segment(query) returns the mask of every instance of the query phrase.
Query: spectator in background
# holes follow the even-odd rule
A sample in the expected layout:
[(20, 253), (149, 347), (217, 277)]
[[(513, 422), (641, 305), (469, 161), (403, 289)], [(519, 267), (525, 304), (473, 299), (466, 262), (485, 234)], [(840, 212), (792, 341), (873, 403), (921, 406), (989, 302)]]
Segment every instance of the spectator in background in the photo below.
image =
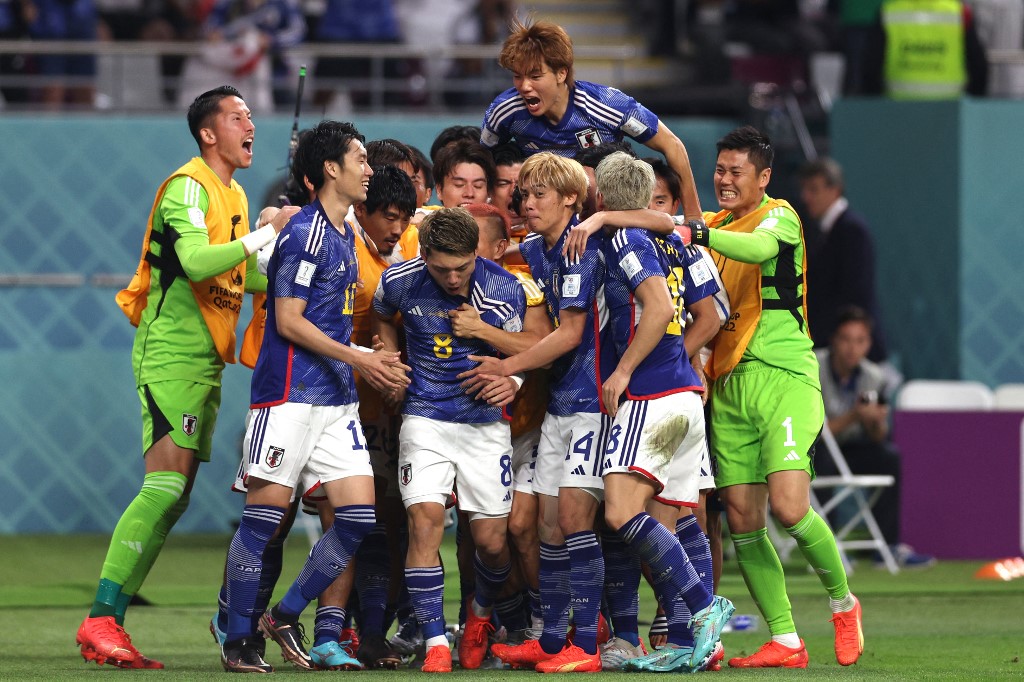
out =
[(212, 7), (204, 22), (202, 36), (206, 43), (202, 55), (189, 58), (185, 66), (178, 98), (179, 102), (191, 101), (195, 93), (205, 90), (210, 83), (230, 82), (252, 94), (251, 99), (247, 100), (254, 112), (272, 113), (274, 106), (272, 84), (272, 60), (274, 56), (282, 56), (285, 50), (300, 43), (306, 35), (306, 23), (297, 0), (214, 0)]
[[(400, 31), (391, 0), (327, 0), (325, 9), (312, 35), (317, 42), (332, 43), (396, 43), (402, 40)], [(314, 96), (314, 103), (317, 108), (332, 111), (342, 111), (351, 108), (351, 104), (365, 104), (369, 97), (368, 92), (359, 88), (349, 90), (336, 83), (336, 79), (369, 78), (371, 71), (371, 59), (364, 57), (325, 57), (317, 61), (315, 72), (317, 79), (326, 79), (326, 83), (319, 83)]]
[[(910, 546), (900, 543), (900, 489), (901, 477), (900, 454), (889, 440), (889, 415), (885, 374), (880, 366), (866, 359), (871, 343), (872, 320), (864, 310), (853, 305), (840, 309), (830, 347), (817, 350), (823, 399), (828, 427), (835, 437), (851, 470), (856, 474), (890, 475), (895, 478), (895, 485), (884, 489), (874, 506), (873, 511), (886, 542), (890, 546), (897, 561), (902, 567), (923, 567), (935, 563), (934, 557), (917, 553)], [(838, 475), (831, 457), (819, 457), (815, 459), (816, 472), (821, 475)], [(876, 555), (876, 563), (882, 558)]]
[[(95, 91), (96, 60), (93, 54), (53, 54), (37, 56), (37, 73), (46, 79), (38, 95), (44, 108), (52, 110), (60, 109), (66, 104), (82, 107), (92, 107)], [(27, 19), (29, 37), (36, 40), (97, 41), (97, 13), (93, 0), (30, 0), (23, 3), (23, 16)]]
[[(25, 0), (0, 0), (0, 40), (15, 40), (27, 38), (28, 34), (28, 23), (30, 19), (30, 8)], [(19, 76), (28, 75), (29, 61), (25, 55), (0, 54), (0, 77)], [(4, 87), (0, 96), (0, 109), (6, 103), (27, 101), (28, 93), (26, 88), (19, 86)]]
[[(831, 158), (821, 158), (804, 165), (799, 172), (802, 201), (814, 227), (808, 230), (808, 316), (815, 347), (828, 346), (837, 325), (837, 315), (843, 306), (852, 304), (861, 307), (875, 320), (881, 319), (875, 284), (875, 256), (872, 236), (863, 216), (849, 208), (849, 201), (843, 196), (844, 180), (841, 166)], [(884, 361), (888, 355), (884, 332), (876, 322), (873, 328), (871, 359), (876, 362)]]
[(869, 38), (864, 69), (865, 94), (886, 94), (895, 99), (952, 99), (964, 93), (983, 97), (987, 91), (988, 71), (987, 58), (971, 17), (970, 9), (958, 0), (885, 0), (878, 19)]
[(868, 42), (879, 13), (883, 0), (839, 0), (839, 15), (840, 37), (845, 63), (843, 93), (848, 96), (864, 94), (864, 78), (865, 58)]

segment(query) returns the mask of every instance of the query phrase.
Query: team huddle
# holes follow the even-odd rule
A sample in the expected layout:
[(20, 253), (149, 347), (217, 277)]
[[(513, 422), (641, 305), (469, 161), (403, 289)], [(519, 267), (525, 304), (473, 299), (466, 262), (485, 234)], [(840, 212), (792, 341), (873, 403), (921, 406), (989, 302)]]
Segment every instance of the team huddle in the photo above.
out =
[[(300, 135), (290, 170), (290, 207), (264, 209), (250, 233), (247, 200), (232, 173), (251, 164), (255, 128), (241, 95), (228, 85), (203, 94), (189, 107), (188, 122), (201, 154), (169, 176), (156, 195), (136, 277), (117, 299), (138, 329), (132, 356), (143, 415), (144, 484), (114, 530), (93, 607), (76, 636), (84, 658), (125, 668), (164, 668), (138, 650), (124, 629), (125, 613), (187, 503), (200, 462), (209, 460), (224, 362), (234, 362), (238, 306), (217, 305), (253, 292), (255, 313), (238, 354), (254, 371), (237, 489), (246, 495), (241, 521), (228, 549), (217, 615), (210, 622), (225, 671), (267, 673), (266, 639), (297, 669), (394, 669), (416, 652), (424, 673), (468, 669), (504, 665), (552, 673), (609, 671), (692, 672), (719, 669), (726, 657), (720, 636), (735, 607), (714, 591), (721, 568), (719, 510), (726, 512), (741, 573), (773, 636), (755, 654), (727, 660), (731, 667), (807, 667), (808, 653), (794, 625), (781, 563), (766, 534), (767, 507), (793, 538), (829, 593), (838, 663), (853, 665), (863, 651), (860, 604), (850, 592), (832, 532), (808, 503), (814, 448), (824, 418), (818, 370), (806, 324), (803, 235), (794, 209), (766, 194), (773, 157), (770, 141), (754, 128), (741, 127), (719, 140), (714, 181), (720, 212), (702, 213), (685, 146), (656, 116), (623, 92), (572, 78), (572, 43), (560, 26), (541, 22), (515, 26), (498, 59), (516, 86), (496, 97), (479, 129), (446, 129), (427, 158), (395, 139), (367, 143), (352, 124), (326, 120)], [(282, 569), (283, 541), (300, 507), (319, 514), (324, 533), (280, 602), (269, 603)], [(460, 613), (454, 653), (443, 614), (445, 571), (439, 552), (451, 507), (457, 520)], [(657, 597), (658, 613), (645, 643), (637, 625), (641, 575)], [(665, 161), (637, 159), (623, 136), (661, 152)], [(299, 618), (318, 599), (311, 648)], [(424, 206), (431, 178), (442, 206)]]

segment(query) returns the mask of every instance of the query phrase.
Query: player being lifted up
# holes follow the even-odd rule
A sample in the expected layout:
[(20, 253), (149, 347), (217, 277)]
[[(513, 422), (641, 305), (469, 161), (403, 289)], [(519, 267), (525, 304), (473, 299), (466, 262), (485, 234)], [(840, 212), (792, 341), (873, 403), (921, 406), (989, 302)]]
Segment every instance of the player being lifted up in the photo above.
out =
[[(486, 631), (495, 599), (499, 596), (511, 569), (506, 533), (512, 497), (511, 440), (507, 415), (500, 405), (511, 401), (520, 383), (504, 377), (487, 382), (474, 397), (467, 394), (458, 375), (475, 365), (470, 357), (497, 352), (483, 340), (454, 337), (449, 315), (464, 304), (472, 305), (485, 323), (508, 332), (521, 332), (526, 311), (525, 294), (517, 279), (496, 264), (476, 255), (480, 232), (472, 216), (462, 208), (442, 208), (428, 215), (420, 226), (421, 257), (389, 267), (382, 276), (374, 300), (380, 338), (387, 349), (398, 350), (399, 336), (395, 318), (400, 312), (404, 326), (409, 361), (415, 368), (410, 386), (392, 397), (403, 402), (399, 457), (399, 484), (409, 521), (409, 547), (405, 571), (406, 585), (427, 647), (423, 672), (450, 672), (453, 661), (445, 635), (442, 605), (444, 578), (439, 552), (443, 536), (445, 505), (457, 482), (460, 508), (468, 514), (476, 552), (475, 560), (476, 588), (467, 613), (467, 631)], [(463, 668), (478, 668), (486, 652), (486, 635), (480, 646), (459, 650)]]
[(361, 541), (375, 524), (373, 474), (359, 420), (353, 369), (378, 390), (389, 393), (408, 383), (398, 353), (351, 348), (352, 314), (358, 275), (352, 230), (343, 220), (353, 202), (364, 200), (371, 175), (361, 137), (352, 125), (324, 120), (301, 139), (292, 168), (296, 179), (308, 178), (318, 197), (301, 210), (282, 232), (268, 267), (268, 324), (252, 380), (252, 406), (246, 437), (249, 457), (248, 490), (241, 522), (229, 549), (227, 567), (228, 626), (221, 659), (226, 671), (269, 672), (273, 669), (261, 658), (261, 643), (253, 629), (253, 613), (264, 549), (282, 520), (300, 476), (308, 469), (319, 479), (334, 510), (334, 524), (314, 546), (305, 567), (282, 600), (259, 619), (259, 630), (280, 644), (284, 658), (307, 670), (315, 663), (303, 647), (299, 614), (342, 573)]
[(683, 180), (683, 206), (687, 218), (700, 218), (701, 209), (686, 148), (676, 135), (649, 110), (628, 95), (614, 88), (575, 79), (572, 40), (563, 28), (550, 22), (523, 23), (516, 18), (499, 56), (499, 64), (512, 73), (514, 86), (497, 96), (484, 114), (480, 142), (491, 148), (511, 140), (528, 156), (544, 150), (574, 159), (579, 150), (629, 137), (663, 155)]

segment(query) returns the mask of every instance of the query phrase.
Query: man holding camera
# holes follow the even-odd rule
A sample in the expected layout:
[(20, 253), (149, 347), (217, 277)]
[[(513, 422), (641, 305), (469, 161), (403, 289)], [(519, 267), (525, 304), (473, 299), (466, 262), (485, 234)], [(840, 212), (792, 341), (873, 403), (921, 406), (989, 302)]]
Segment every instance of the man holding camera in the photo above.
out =
[[(870, 348), (873, 321), (863, 309), (848, 305), (838, 311), (836, 328), (828, 348), (817, 350), (823, 399), (829, 428), (835, 436), (852, 471), (857, 474), (882, 474), (895, 476), (895, 484), (883, 491), (873, 509), (881, 530), (898, 563), (905, 568), (931, 566), (935, 561), (934, 557), (917, 553), (909, 546), (899, 542), (900, 482), (901, 466), (899, 453), (889, 440), (889, 411), (883, 369), (866, 358)], [(832, 475), (837, 473), (830, 458), (821, 457), (815, 461), (818, 475)]]

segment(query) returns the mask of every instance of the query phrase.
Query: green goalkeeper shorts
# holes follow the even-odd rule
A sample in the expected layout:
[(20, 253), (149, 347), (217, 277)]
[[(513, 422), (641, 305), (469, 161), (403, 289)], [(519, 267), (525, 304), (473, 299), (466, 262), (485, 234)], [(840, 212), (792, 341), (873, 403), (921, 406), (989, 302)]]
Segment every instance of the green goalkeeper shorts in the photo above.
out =
[(204, 462), (210, 461), (212, 446), (212, 438), (221, 400), (221, 387), (181, 380), (169, 380), (149, 384), (138, 388), (139, 397), (142, 405), (143, 435), (143, 453), (147, 452), (151, 446), (166, 435), (170, 435), (174, 443), (181, 448), (193, 450), (197, 459)]
[(803, 470), (814, 478), (814, 446), (823, 426), (824, 408), (820, 390), (787, 371), (756, 361), (740, 363), (730, 375), (715, 382), (712, 392), (711, 409), (711, 448), (717, 464), (716, 483), (718, 489), (736, 484), (765, 483), (768, 475), (778, 471)]

